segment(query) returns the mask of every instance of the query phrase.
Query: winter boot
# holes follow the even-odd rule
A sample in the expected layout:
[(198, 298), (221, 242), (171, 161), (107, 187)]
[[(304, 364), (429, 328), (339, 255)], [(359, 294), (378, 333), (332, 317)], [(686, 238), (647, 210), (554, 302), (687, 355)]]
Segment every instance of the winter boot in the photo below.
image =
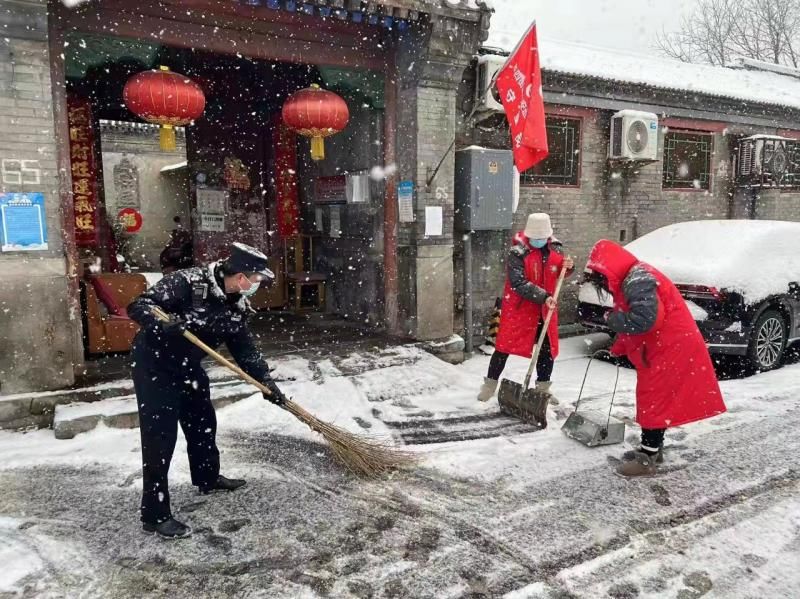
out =
[(486, 402), (490, 400), (494, 395), (496, 391), (498, 384), (498, 380), (491, 379), (486, 377), (483, 384), (480, 389), (478, 396), (478, 400), (482, 402)]
[(212, 486), (204, 487), (200, 487), (200, 493), (206, 495), (217, 492), (228, 491), (234, 491), (246, 485), (246, 481), (242, 479), (229, 479), (221, 475), (219, 475), (216, 482)]
[(637, 451), (633, 453), (634, 459), (627, 461), (623, 461), (616, 469), (616, 473), (624, 477), (651, 477), (657, 475), (657, 458), (658, 454), (651, 456), (640, 451)]
[(192, 533), (192, 528), (172, 518), (157, 524), (147, 523), (143, 523), (143, 530), (148, 533), (154, 533), (165, 539), (178, 539), (190, 537)]
[[(636, 455), (641, 452), (641, 449), (637, 450), (632, 450), (625, 452), (622, 456), (622, 461), (631, 461), (636, 459)], [(663, 447), (661, 447), (655, 455), (655, 463), (660, 464), (664, 462), (664, 456)]]
[(537, 381), (535, 385), (535, 393), (540, 394), (547, 396), (549, 404), (555, 406), (559, 405), (559, 401), (553, 395), (550, 391), (552, 385), (552, 381)]

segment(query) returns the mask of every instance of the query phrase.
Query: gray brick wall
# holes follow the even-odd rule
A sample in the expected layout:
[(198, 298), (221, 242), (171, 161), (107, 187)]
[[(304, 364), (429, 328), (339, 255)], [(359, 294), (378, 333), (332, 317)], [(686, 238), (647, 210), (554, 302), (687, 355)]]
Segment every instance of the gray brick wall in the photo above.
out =
[(762, 190), (758, 195), (756, 202), (756, 218), (766, 220), (777, 220), (800, 221), (800, 191)]
[[(551, 187), (523, 185), (520, 192), (520, 201), (514, 219), (514, 232), (523, 228), (528, 214), (535, 212), (549, 212), (557, 236), (582, 270), (592, 246), (601, 238), (628, 241), (665, 225), (680, 221), (715, 218), (728, 218), (731, 187), (729, 142), (727, 136), (715, 134), (714, 141), (711, 189), (707, 191), (674, 191), (662, 189), (663, 129), (660, 134), (659, 158), (656, 162), (627, 169), (621, 178), (613, 174), (622, 171), (611, 166), (607, 159), (611, 111), (582, 111), (580, 187)], [(474, 317), (476, 334), (482, 336), (497, 297), (501, 296), (505, 278), (504, 263), (509, 241), (508, 233), (500, 232), (475, 234), (473, 249)], [(574, 322), (577, 308), (577, 276), (564, 287), (561, 312), (562, 323)], [(463, 144), (476, 143), (490, 147), (507, 147), (504, 131), (496, 130), (473, 131), (473, 136), (460, 140)], [(456, 263), (457, 293), (455, 326), (458, 331), (463, 327), (462, 261), (461, 242), (456, 243)], [(556, 107), (549, 106), (547, 111), (556, 111)]]
[[(0, 347), (0, 394), (64, 387), (73, 382), (73, 364), (82, 362), (78, 342), (80, 318), (70, 303), (62, 236), (51, 78), (46, 26), (46, 5), (44, 1), (0, 1), (0, 25), (4, 28), (0, 41), (0, 160), (5, 162), (5, 173), (0, 180), (3, 192), (42, 192), (45, 197), (49, 250), (33, 252), (0, 252)], [(39, 181), (31, 174), (20, 179), (8, 172), (17, 170), (21, 160), (31, 161), (24, 166), (39, 170)]]

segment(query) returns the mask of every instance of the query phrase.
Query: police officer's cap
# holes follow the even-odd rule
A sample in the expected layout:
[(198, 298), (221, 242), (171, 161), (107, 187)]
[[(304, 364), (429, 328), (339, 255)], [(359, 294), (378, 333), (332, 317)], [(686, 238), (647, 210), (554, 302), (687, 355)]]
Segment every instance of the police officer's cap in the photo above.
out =
[(274, 279), (274, 274), (268, 267), (268, 260), (267, 256), (257, 249), (242, 243), (236, 242), (230, 245), (229, 256), (225, 261), (225, 270), (229, 273), (255, 273), (263, 275), (266, 279)]

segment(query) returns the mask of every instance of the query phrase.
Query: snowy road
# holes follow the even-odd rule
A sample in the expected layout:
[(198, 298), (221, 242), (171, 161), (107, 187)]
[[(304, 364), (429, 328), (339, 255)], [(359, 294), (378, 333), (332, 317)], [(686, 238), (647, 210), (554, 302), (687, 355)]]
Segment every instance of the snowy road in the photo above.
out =
[[(377, 355), (311, 363), (295, 358), (277, 364), (283, 373), (297, 378), (287, 389), (314, 413), (353, 429), (402, 439), (422, 455), (421, 468), (383, 482), (352, 480), (329, 462), (326, 450), (300, 424), (255, 397), (219, 411), (223, 472), (248, 478), (248, 488), (235, 494), (200, 497), (192, 493), (183, 446), (179, 444), (172, 472), (174, 505), (196, 531), (191, 540), (169, 543), (141, 534), (136, 512), (140, 487), (138, 432), (104, 429), (59, 442), (47, 431), (0, 435), (0, 564), (0, 596), (170, 597), (549, 597), (796, 598), (800, 575), (800, 471), (796, 463), (797, 431), (800, 427), (800, 364), (746, 379), (722, 382), (730, 413), (705, 422), (669, 431), (666, 473), (655, 479), (627, 481), (613, 475), (611, 465), (624, 447), (588, 449), (562, 436), (553, 411), (549, 430), (536, 432), (497, 416), (496, 402), (485, 407), (473, 399), (488, 360), (484, 357), (454, 368), (414, 349), (402, 348)], [(564, 404), (574, 403), (586, 363), (583, 339), (568, 340), (556, 368), (554, 389)], [(607, 405), (615, 368), (601, 362), (593, 367), (587, 393), (596, 406)], [(634, 374), (623, 370), (615, 414), (632, 415)], [(525, 363), (511, 360), (508, 375), (519, 380)], [(639, 431), (628, 427), (630, 441)]]

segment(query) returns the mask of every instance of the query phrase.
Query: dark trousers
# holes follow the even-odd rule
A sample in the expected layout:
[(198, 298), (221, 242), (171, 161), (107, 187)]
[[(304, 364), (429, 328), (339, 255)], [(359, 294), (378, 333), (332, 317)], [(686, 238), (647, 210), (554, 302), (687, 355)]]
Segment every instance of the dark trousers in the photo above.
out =
[(641, 436), (641, 441), (642, 449), (647, 453), (656, 453), (662, 446), (664, 441), (665, 431), (667, 429), (642, 429)]
[(139, 412), (143, 469), (143, 490), (141, 508), (141, 520), (148, 523), (160, 523), (172, 517), (168, 485), (168, 473), (177, 438), (177, 429), (180, 424), (187, 442), (187, 447), (192, 483), (199, 487), (210, 487), (215, 483), (219, 474), (219, 452), (216, 445), (216, 416), (210, 397), (209, 379), (203, 370), (179, 373), (167, 373), (148, 367), (145, 360), (137, 359), (133, 371), (133, 378)]
[[(554, 358), (552, 357), (549, 336), (546, 336), (538, 357), (536, 366), (537, 382), (546, 382), (550, 381), (554, 366)], [(507, 362), (509, 354), (496, 350), (490, 360), (487, 378), (494, 380), (499, 380)], [(544, 323), (540, 322), (537, 332), (536, 340), (537, 341)]]

